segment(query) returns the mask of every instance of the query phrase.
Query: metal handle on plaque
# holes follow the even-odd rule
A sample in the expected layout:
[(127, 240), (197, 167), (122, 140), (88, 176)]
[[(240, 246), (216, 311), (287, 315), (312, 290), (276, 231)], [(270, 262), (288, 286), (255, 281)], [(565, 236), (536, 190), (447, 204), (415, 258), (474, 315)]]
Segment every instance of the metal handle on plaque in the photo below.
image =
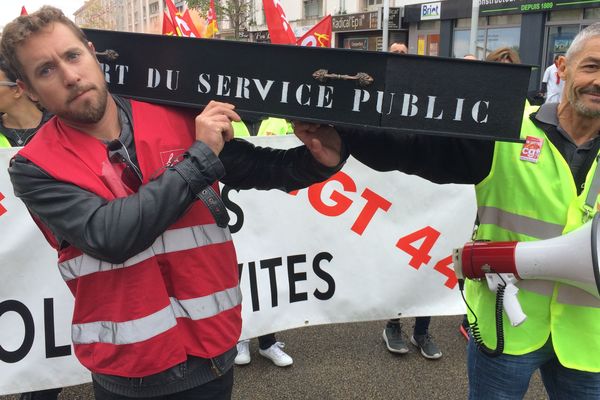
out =
[(330, 73), (325, 69), (319, 69), (312, 74), (313, 78), (318, 81), (324, 83), (329, 79), (350, 80), (356, 80), (360, 86), (367, 86), (373, 83), (374, 79), (368, 74), (363, 72), (359, 72), (352, 76), (351, 75)]
[(119, 56), (118, 52), (114, 50), (110, 49), (106, 49), (105, 51), (101, 52), (96, 52), (96, 56), (106, 57), (109, 61), (113, 61), (117, 59)]

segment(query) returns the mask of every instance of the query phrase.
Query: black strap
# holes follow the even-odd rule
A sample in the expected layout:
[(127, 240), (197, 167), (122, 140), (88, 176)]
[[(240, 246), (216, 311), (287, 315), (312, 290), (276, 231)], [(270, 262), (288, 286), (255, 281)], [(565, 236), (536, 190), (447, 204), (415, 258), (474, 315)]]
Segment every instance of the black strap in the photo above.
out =
[(230, 220), (230, 218), (226, 208), (221, 198), (211, 186), (207, 186), (196, 195), (205, 205), (208, 208), (216, 222), (217, 226), (223, 228), (227, 227)]

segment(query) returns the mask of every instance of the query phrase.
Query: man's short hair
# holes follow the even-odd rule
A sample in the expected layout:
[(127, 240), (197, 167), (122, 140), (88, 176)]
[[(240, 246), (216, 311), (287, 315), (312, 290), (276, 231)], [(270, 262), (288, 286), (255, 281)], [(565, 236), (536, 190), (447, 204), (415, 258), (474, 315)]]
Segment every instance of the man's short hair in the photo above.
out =
[(27, 82), (27, 78), (23, 72), (23, 68), (16, 55), (17, 48), (23, 44), (30, 36), (39, 32), (49, 26), (55, 23), (60, 23), (68, 27), (75, 35), (79, 40), (87, 46), (88, 40), (83, 32), (75, 23), (65, 16), (60, 9), (50, 6), (45, 6), (37, 11), (29, 15), (20, 16), (5, 26), (2, 32), (2, 36), (0, 44), (0, 52), (7, 62), (9, 68), (15, 77)]
[(572, 58), (575, 54), (582, 50), (585, 43), (590, 39), (594, 37), (600, 36), (600, 23), (595, 23), (590, 25), (578, 33), (575, 37), (565, 55), (568, 60)]

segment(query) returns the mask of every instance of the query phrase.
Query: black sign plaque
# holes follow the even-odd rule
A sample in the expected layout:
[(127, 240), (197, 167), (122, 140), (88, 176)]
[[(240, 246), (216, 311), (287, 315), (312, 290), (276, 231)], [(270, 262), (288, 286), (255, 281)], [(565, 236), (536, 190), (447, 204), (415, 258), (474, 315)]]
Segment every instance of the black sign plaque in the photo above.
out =
[[(393, 131), (404, 131), (438, 135), (450, 135), (513, 141), (518, 140), (530, 70), (527, 66), (376, 52), (274, 45), (206, 39), (180, 38), (167, 36), (92, 30), (85, 31), (99, 52), (111, 48), (120, 54), (115, 61), (99, 60), (111, 93), (152, 102), (200, 108), (212, 100), (232, 103), (242, 115), (265, 115), (332, 124), (369, 127)], [(355, 79), (357, 73), (362, 73), (361, 79)]]

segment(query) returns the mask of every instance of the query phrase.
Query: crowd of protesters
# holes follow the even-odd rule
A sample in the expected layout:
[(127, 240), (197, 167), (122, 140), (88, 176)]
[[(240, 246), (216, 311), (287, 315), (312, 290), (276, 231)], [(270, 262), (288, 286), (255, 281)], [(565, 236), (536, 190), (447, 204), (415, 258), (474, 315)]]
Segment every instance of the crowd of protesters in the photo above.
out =
[[(377, 171), (407, 171), (437, 183), (469, 183), (475, 186), (478, 202), (475, 239), (490, 241), (520, 241), (545, 239), (550, 235), (529, 232), (527, 223), (560, 225), (565, 233), (587, 222), (582, 205), (587, 198), (600, 149), (600, 24), (590, 25), (577, 36), (566, 54), (557, 54), (540, 91), (547, 99), (540, 108), (524, 102), (522, 140), (536, 137), (545, 143), (536, 162), (518, 160), (522, 144), (407, 134), (399, 135), (296, 121), (291, 129), (304, 145), (288, 150), (259, 148), (236, 136), (234, 125), (242, 121), (232, 104), (212, 101), (201, 112), (151, 104), (109, 94), (92, 45), (77, 26), (54, 7), (44, 7), (37, 12), (17, 18), (5, 27), (0, 44), (0, 145), (21, 147), (8, 168), (14, 189), (59, 257), (59, 267), (75, 299), (72, 336), (76, 358), (91, 371), (96, 399), (156, 398), (161, 399), (229, 399), (233, 384), (233, 365), (249, 364), (248, 342), (239, 342), (242, 322), (238, 267), (226, 211), (218, 191), (218, 181), (239, 189), (279, 189), (290, 191), (323, 181), (341, 169), (349, 155)], [(506, 343), (503, 354), (493, 358), (481, 349), (494, 344), (494, 296), (482, 282), (467, 281), (467, 299), (472, 306), (461, 329), (468, 341), (469, 399), (520, 399), (526, 393), (532, 373), (538, 369), (551, 399), (600, 399), (600, 306), (561, 284), (547, 281), (521, 285), (520, 301), (530, 317), (522, 328), (504, 324)], [(443, 355), (428, 332), (430, 316), (418, 316), (410, 341), (426, 359), (439, 359)], [(403, 355), (409, 351), (399, 318), (387, 321), (382, 338), (388, 351)], [(272, 334), (261, 338), (259, 353), (281, 368), (293, 363)], [(520, 63), (519, 55), (511, 48), (498, 48), (486, 55), (486, 62)], [(61, 389), (21, 394), (23, 399), (56, 399)], [(171, 154), (180, 162), (163, 165), (159, 153), (184, 148), (183, 154)], [(401, 55), (409, 52), (405, 43), (393, 43), (388, 50)], [(279, 121), (283, 133), (288, 133), (288, 121)], [(508, 220), (523, 223), (519, 231)], [(560, 295), (569, 290), (569, 299)]]

